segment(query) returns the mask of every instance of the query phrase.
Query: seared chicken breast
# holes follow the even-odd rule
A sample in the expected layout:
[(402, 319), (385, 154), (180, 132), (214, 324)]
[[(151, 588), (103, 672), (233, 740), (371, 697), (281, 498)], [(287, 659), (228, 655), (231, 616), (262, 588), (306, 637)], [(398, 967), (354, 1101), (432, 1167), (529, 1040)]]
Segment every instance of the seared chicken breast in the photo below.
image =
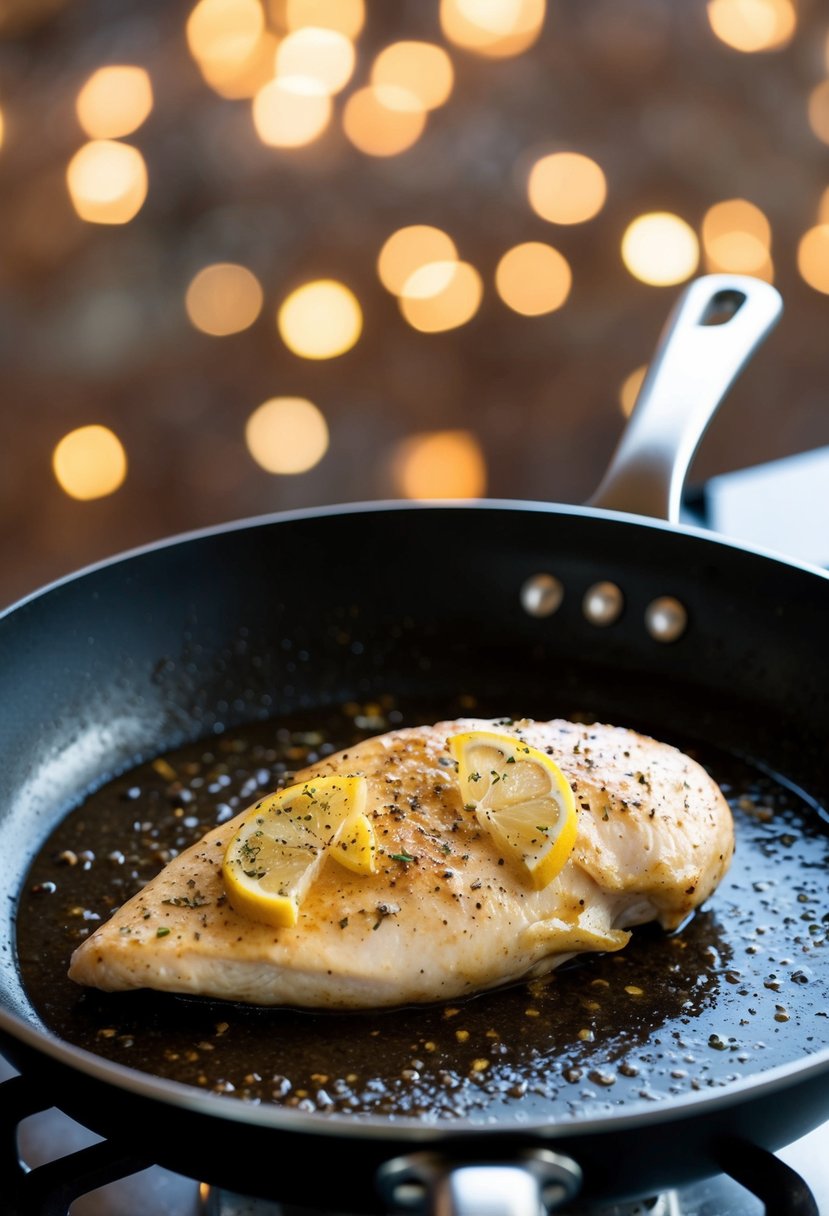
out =
[[(297, 782), (331, 773), (363, 775), (368, 783), (368, 806), (377, 842), (377, 873), (356, 875), (329, 858), (301, 905), (296, 926), (275, 928), (234, 912), (225, 894), (221, 870), (224, 852), (243, 816), (225, 822), (176, 858), (74, 951), (68, 975), (79, 984), (111, 990), (148, 988), (265, 1005), (336, 1009), (380, 1008), (452, 999), (548, 972), (579, 952), (619, 950), (628, 942), (631, 927), (653, 920), (673, 931), (714, 891), (733, 857), (733, 822), (723, 794), (704, 768), (678, 749), (622, 727), (564, 721), (495, 721), (470, 718), (389, 732), (327, 758), (296, 775)], [(573, 788), (578, 816), (576, 844), (564, 868), (545, 888), (535, 890), (519, 862), (507, 859), (463, 802), (446, 738), (461, 731), (493, 730), (519, 738), (552, 756)]]

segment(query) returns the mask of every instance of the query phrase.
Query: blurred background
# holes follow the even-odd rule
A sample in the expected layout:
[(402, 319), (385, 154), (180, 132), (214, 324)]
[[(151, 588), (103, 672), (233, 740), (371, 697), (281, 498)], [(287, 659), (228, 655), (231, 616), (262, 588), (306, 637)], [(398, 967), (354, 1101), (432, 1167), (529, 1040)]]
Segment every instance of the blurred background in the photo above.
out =
[(829, 445), (829, 11), (818, 0), (211, 0), (0, 0), (0, 603), (93, 561), (186, 530), (278, 510), (369, 499), (490, 496), (581, 503), (593, 492), (614, 447), (660, 330), (683, 282), (706, 270), (734, 270), (774, 281), (785, 297), (785, 317), (736, 385), (705, 439), (692, 471), (697, 482)]

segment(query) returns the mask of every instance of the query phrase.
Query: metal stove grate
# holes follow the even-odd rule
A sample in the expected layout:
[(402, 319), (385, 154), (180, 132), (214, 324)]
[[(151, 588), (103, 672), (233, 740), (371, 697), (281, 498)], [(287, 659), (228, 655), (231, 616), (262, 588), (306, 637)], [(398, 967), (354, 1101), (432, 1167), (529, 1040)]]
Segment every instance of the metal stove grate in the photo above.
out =
[[(156, 1167), (120, 1141), (102, 1140), (54, 1109), (48, 1096), (19, 1074), (0, 1084), (0, 1191), (3, 1216), (307, 1216), (348, 1216), (344, 1213), (321, 1213), (312, 1206), (298, 1208), (273, 1201), (245, 1197), (204, 1185)], [(558, 1216), (821, 1216), (817, 1201), (803, 1177), (777, 1156), (749, 1145), (739, 1145), (727, 1164), (732, 1177), (721, 1175), (653, 1199), (600, 1207), (569, 1206), (558, 1210)], [(797, 1162), (827, 1162), (829, 1124), (802, 1140)], [(829, 1195), (829, 1163), (824, 1181)]]

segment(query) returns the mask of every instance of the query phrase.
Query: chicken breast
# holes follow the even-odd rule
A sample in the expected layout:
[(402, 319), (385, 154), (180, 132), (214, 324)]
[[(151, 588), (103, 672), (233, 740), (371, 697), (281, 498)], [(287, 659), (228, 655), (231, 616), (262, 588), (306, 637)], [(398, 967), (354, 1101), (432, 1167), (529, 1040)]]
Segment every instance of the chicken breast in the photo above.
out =
[[(562, 721), (493, 721), (470, 718), (389, 732), (330, 757), (296, 775), (297, 782), (328, 773), (363, 774), (368, 782), (368, 808), (377, 838), (378, 871), (358, 876), (329, 859), (303, 902), (296, 926), (276, 928), (236, 914), (224, 894), (220, 862), (242, 816), (222, 824), (177, 857), (74, 951), (68, 975), (79, 984), (110, 990), (149, 988), (266, 1005), (337, 1009), (378, 1008), (452, 999), (548, 972), (581, 951), (616, 951), (628, 943), (630, 927), (654, 920), (670, 931), (711, 895), (728, 867), (733, 852), (733, 822), (722, 792), (702, 766), (675, 748), (624, 728)], [(558, 877), (542, 890), (534, 889), (520, 863), (504, 859), (492, 838), (464, 806), (446, 740), (452, 733), (493, 728), (551, 753), (574, 789), (579, 828), (574, 851)]]

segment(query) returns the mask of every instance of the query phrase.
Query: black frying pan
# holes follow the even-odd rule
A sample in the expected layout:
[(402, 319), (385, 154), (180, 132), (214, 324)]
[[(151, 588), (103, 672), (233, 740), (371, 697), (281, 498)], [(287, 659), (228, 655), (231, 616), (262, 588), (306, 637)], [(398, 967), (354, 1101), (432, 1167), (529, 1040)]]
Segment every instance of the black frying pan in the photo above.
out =
[[(235, 1190), (298, 1203), (307, 1202), (310, 1158), (315, 1204), (344, 1212), (403, 1210), (424, 1201), (434, 1211), (477, 1212), (480, 1184), (499, 1199), (491, 1212), (536, 1212), (541, 1192), (552, 1207), (577, 1191), (586, 1200), (641, 1195), (725, 1169), (749, 1181), (759, 1146), (773, 1151), (829, 1116), (829, 949), (809, 952), (807, 984), (787, 984), (785, 1033), (773, 1032), (749, 1067), (706, 1068), (700, 1089), (615, 1103), (557, 1102), (454, 1119), (332, 1114), (239, 1102), (81, 1050), (49, 1031), (21, 983), (15, 950), (17, 901), (38, 845), (86, 792), (145, 757), (258, 720), (393, 695), (405, 703), (455, 707), (461, 689), (503, 712), (539, 716), (572, 707), (749, 760), (805, 794), (809, 908), (827, 907), (822, 806), (829, 802), (825, 755), (829, 710), (824, 656), (829, 580), (823, 573), (676, 524), (681, 481), (714, 406), (779, 311), (777, 292), (759, 281), (716, 275), (693, 283), (677, 308), (622, 444), (593, 505), (583, 509), (516, 502), (408, 506), (383, 504), (276, 516), (162, 543), (70, 578), (13, 608), (0, 623), (0, 838), (2, 845), (0, 1046), (14, 1064), (46, 1089), (63, 1109), (103, 1135), (127, 1128), (130, 1147), (151, 1161)], [(765, 918), (777, 961), (798, 951), (807, 928), (746, 885), (727, 895), (735, 919)], [(745, 1005), (726, 999), (725, 984), (701, 1005), (726, 1054), (747, 1015)], [(668, 1013), (657, 1003), (638, 1018), (642, 1053), (660, 1054)], [(775, 1170), (769, 1164), (761, 1189), (775, 1212)], [(695, 1034), (693, 1001), (677, 1020)], [(331, 1019), (325, 1036), (336, 1043), (339, 1023)], [(803, 1196), (789, 1211), (814, 1211)]]

